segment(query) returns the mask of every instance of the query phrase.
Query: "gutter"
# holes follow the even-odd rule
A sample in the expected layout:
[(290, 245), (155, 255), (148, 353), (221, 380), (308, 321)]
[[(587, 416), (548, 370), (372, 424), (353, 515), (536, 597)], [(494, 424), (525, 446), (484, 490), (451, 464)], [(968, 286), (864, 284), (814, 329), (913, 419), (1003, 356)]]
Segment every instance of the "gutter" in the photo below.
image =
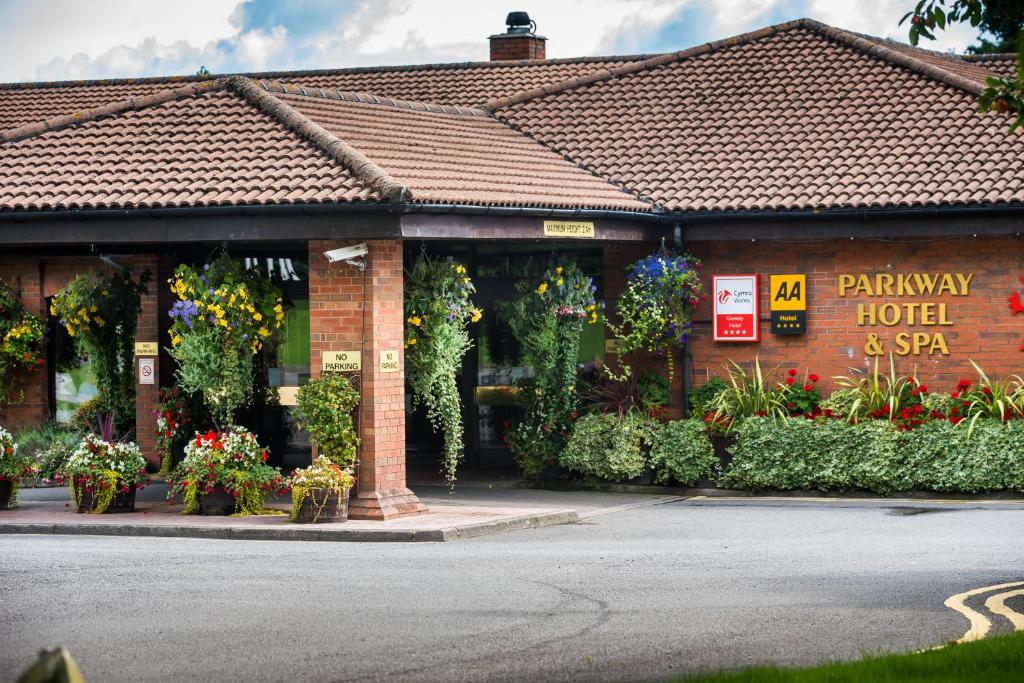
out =
[(754, 211), (643, 212), (622, 210), (569, 209), (531, 207), (501, 207), (467, 204), (435, 204), (395, 202), (388, 203), (310, 204), (188, 207), (137, 209), (20, 210), (0, 212), (0, 223), (23, 223), (41, 221), (84, 221), (99, 219), (171, 218), (209, 216), (312, 215), (345, 214), (412, 214), (417, 213), (552, 218), (606, 219), (627, 220), (649, 223), (681, 225), (733, 221), (752, 222), (790, 220), (853, 219), (865, 221), (894, 218), (930, 218), (956, 216), (1024, 215), (1024, 204), (853, 209)]

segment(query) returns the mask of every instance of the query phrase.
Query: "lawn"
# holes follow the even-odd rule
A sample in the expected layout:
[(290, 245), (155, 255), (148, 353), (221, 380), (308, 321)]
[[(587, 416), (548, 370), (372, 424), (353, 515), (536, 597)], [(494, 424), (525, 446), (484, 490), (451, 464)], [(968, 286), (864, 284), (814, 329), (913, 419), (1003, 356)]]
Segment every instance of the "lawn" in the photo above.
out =
[(871, 657), (850, 663), (830, 664), (804, 669), (786, 669), (775, 667), (750, 668), (737, 672), (679, 679), (679, 683), (851, 683), (860, 682), (881, 683), (898, 682), (961, 683), (981, 681), (988, 683), (1014, 683), (1024, 680), (1024, 632), (1012, 634), (920, 653)]

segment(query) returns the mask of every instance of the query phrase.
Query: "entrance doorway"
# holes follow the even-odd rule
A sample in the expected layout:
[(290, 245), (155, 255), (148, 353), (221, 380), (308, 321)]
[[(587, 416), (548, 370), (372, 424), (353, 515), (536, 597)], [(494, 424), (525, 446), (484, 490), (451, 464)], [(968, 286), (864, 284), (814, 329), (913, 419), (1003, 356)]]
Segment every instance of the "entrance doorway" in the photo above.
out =
[[(516, 383), (532, 375), (532, 369), (521, 364), (519, 345), (508, 324), (509, 304), (535, 285), (549, 266), (574, 262), (593, 278), (599, 299), (603, 291), (602, 274), (602, 247), (560, 243), (527, 244), (507, 243), (470, 244), (469, 243), (426, 243), (426, 253), (432, 258), (452, 257), (465, 265), (477, 291), (473, 301), (484, 311), (481, 320), (469, 328), (474, 345), (464, 358), (460, 382), (465, 430), (466, 458), (461, 468), (464, 472), (496, 475), (515, 474), (519, 470), (503, 439), (508, 426), (515, 423), (521, 413), (516, 400)], [(407, 461), (410, 467), (426, 475), (438, 472), (442, 439), (432, 429), (421, 408), (413, 410), (411, 392), (406, 388)], [(604, 323), (586, 326), (580, 350), (580, 364), (589, 364), (604, 360)], [(420, 242), (407, 244), (405, 259), (408, 269), (424, 249)]]

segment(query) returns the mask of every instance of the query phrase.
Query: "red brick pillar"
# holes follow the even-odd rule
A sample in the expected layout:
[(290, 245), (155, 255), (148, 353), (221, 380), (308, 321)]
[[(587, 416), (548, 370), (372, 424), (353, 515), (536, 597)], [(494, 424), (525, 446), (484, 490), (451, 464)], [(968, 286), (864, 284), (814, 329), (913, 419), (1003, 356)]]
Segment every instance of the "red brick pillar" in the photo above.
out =
[[(350, 506), (350, 518), (384, 520), (427, 512), (426, 508), (406, 486), (403, 327), (403, 274), (402, 245), (400, 240), (368, 240), (365, 273), (344, 263), (329, 264), (323, 252), (352, 244), (348, 242), (324, 240), (309, 242), (311, 367), (313, 377), (320, 375), (323, 351), (362, 349), (361, 403), (359, 419), (360, 450), (357, 489)], [(397, 352), (398, 372), (382, 372), (380, 360), (383, 351)]]
[[(161, 455), (157, 450), (155, 433), (157, 417), (154, 413), (159, 400), (160, 376), (159, 370), (160, 362), (158, 356), (147, 356), (154, 364), (153, 384), (141, 384), (139, 374), (139, 356), (135, 357), (136, 384), (135, 391), (136, 442), (149, 462), (160, 465)], [(157, 342), (158, 346), (166, 341), (158, 338), (158, 290), (162, 287), (166, 288), (166, 275), (161, 279), (158, 269), (158, 258), (154, 255), (140, 255), (133, 258), (131, 272), (133, 278), (138, 279), (147, 269), (152, 276), (148, 286), (148, 294), (142, 296), (141, 309), (137, 320), (136, 335), (136, 342)]]
[[(24, 393), (21, 402), (0, 405), (0, 425), (7, 429), (38, 425), (49, 418), (48, 392), (47, 367), (41, 367), (18, 379), (21, 389)], [(32, 257), (10, 259), (0, 259), (0, 279), (18, 295), (28, 311), (40, 317), (44, 322), (47, 318), (41, 284), (41, 268), (38, 258)]]

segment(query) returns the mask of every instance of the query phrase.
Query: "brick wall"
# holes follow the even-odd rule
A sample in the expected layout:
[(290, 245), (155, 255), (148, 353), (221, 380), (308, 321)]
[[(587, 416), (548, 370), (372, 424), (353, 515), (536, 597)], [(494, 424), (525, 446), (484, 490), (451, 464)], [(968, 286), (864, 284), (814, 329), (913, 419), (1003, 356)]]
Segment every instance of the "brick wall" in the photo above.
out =
[[(1024, 362), (1024, 315), (1012, 316), (1007, 298), (1022, 285), (1019, 277), (1024, 276), (1024, 243), (1015, 238), (959, 238), (951, 240), (907, 242), (883, 242), (862, 240), (838, 240), (809, 244), (774, 242), (696, 242), (688, 245), (704, 262), (705, 285), (710, 293), (710, 275), (729, 273), (757, 273), (761, 275), (760, 300), (762, 318), (760, 343), (718, 343), (711, 341), (711, 297), (701, 307), (691, 347), (695, 383), (702, 383), (710, 374), (722, 374), (725, 361), (751, 362), (757, 354), (763, 367), (807, 368), (821, 376), (823, 393), (830, 391), (832, 376), (849, 374), (849, 367), (868, 369), (874, 360), (864, 353), (866, 335), (873, 332), (886, 347), (885, 368), (897, 333), (943, 333), (950, 355), (927, 354), (896, 356), (897, 372), (910, 373), (916, 367), (919, 376), (934, 390), (951, 391), (959, 378), (977, 376), (969, 362), (973, 359), (991, 376), (1021, 373)], [(839, 296), (838, 274), (973, 273), (968, 297), (938, 295), (894, 297)], [(808, 281), (808, 332), (792, 338), (769, 333), (768, 277), (772, 273), (806, 273)], [(858, 326), (857, 303), (916, 303), (920, 302), (946, 303), (949, 326), (906, 325)]]
[[(343, 263), (329, 264), (323, 253), (328, 250), (346, 246), (351, 243), (336, 241), (313, 241), (309, 242), (311, 363), (313, 377), (320, 374), (323, 351), (358, 349), (363, 338), (361, 385), (362, 401), (359, 417), (360, 448), (357, 490), (350, 507), (352, 518), (387, 519), (424, 512), (425, 508), (406, 487), (403, 331), (403, 267), (401, 242), (397, 240), (367, 241), (369, 251), (365, 273)], [(399, 364), (399, 372), (381, 372), (379, 363), (380, 353), (385, 350), (396, 351)]]
[(546, 59), (546, 39), (530, 35), (522, 35), (510, 36), (501, 35), (490, 37), (490, 61), (541, 59)]
[[(0, 403), (0, 426), (7, 428), (15, 428), (37, 424), (46, 418), (48, 411), (48, 400), (45, 368), (38, 368), (19, 380), (20, 388), (23, 393), (22, 400), (18, 403), (4, 405)], [(40, 265), (37, 258), (5, 258), (0, 258), (0, 279), (16, 293), (29, 311), (45, 319)]]

